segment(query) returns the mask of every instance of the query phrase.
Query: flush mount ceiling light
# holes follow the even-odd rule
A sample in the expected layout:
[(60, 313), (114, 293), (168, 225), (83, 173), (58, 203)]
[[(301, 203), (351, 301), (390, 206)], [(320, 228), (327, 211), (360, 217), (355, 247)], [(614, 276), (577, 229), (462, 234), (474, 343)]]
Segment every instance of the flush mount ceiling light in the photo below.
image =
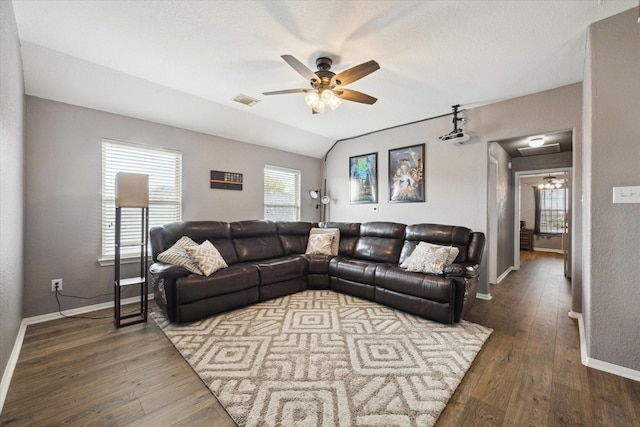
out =
[(544, 146), (544, 138), (542, 137), (537, 137), (529, 140), (529, 146), (534, 148), (541, 147), (543, 144)]

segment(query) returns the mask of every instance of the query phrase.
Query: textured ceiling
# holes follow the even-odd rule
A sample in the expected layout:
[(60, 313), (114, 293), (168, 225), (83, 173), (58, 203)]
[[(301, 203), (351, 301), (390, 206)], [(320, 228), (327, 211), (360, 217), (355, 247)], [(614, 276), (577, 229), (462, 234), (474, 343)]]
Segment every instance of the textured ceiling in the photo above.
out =
[[(453, 103), (467, 108), (582, 81), (585, 56), (586, 31), (589, 24), (639, 5), (637, 0), (525, 1), (200, 1), (13, 1), (21, 41), (27, 94), (158, 122), (321, 158), (337, 140), (449, 112)], [(338, 110), (312, 116), (302, 94), (263, 96), (261, 92), (308, 87), (308, 83), (279, 57), (289, 53), (314, 70), (317, 56), (330, 56), (334, 61), (332, 71), (338, 72), (374, 58), (382, 69), (348, 86), (380, 99), (372, 106), (344, 101)], [(252, 108), (232, 101), (240, 93), (262, 100)]]

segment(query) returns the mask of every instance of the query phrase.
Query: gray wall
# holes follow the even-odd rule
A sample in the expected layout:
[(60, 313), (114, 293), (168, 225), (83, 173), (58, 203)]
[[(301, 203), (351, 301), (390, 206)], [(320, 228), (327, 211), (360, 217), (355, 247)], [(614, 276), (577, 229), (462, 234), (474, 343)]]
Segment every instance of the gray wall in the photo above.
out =
[(24, 86), (21, 57), (18, 36), (12, 4), (10, 1), (0, 1), (0, 237), (0, 375), (4, 372), (16, 339), (22, 319), (23, 244), (23, 157), (24, 135)]
[(584, 87), (585, 115), (585, 170), (584, 181), (585, 189), (584, 208), (585, 216), (590, 218), (584, 230), (584, 264), (586, 268), (584, 278), (584, 315), (588, 355), (593, 358), (640, 371), (640, 287), (637, 282), (640, 275), (640, 204), (612, 204), (612, 186), (640, 186), (640, 57), (640, 26), (637, 22), (639, 12), (636, 8), (592, 25), (589, 32), (589, 48)]
[[(99, 267), (101, 240), (101, 141), (103, 137), (179, 150), (183, 153), (183, 220), (218, 220), (229, 221), (263, 218), (263, 171), (265, 163), (302, 170), (302, 220), (317, 221), (320, 216), (310, 198), (306, 197), (307, 191), (321, 186), (322, 160), (136, 119), (28, 96), (26, 103), (26, 148), (25, 157), (26, 179), (24, 317), (58, 311), (55, 299), (50, 290), (50, 281), (55, 278), (64, 278), (63, 289), (66, 294), (89, 296), (112, 292), (113, 267)], [(209, 174), (212, 169), (244, 173), (243, 191), (215, 190), (209, 189)], [(64, 298), (63, 309), (112, 300), (110, 295), (89, 302)]]
[[(487, 151), (486, 142), (481, 138), (474, 138), (465, 145), (441, 143), (437, 137), (451, 131), (451, 117), (445, 117), (370, 134), (359, 138), (338, 143), (328, 155), (326, 165), (327, 190), (332, 200), (329, 211), (329, 218), (333, 221), (393, 221), (407, 224), (427, 222), (465, 226), (475, 231), (486, 231)], [(388, 150), (426, 142), (425, 157), (425, 181), (426, 203), (390, 203), (388, 182), (389, 166)], [(378, 212), (373, 212), (372, 204), (349, 204), (349, 156), (378, 152)], [(482, 263), (484, 284), (479, 292), (486, 292), (486, 264)]]
[[(445, 117), (386, 130), (346, 141), (339, 142), (327, 156), (326, 171), (328, 193), (332, 199), (329, 212), (330, 219), (336, 221), (393, 221), (407, 223), (428, 222), (461, 225), (486, 233), (487, 213), (488, 142), (524, 135), (529, 135), (561, 130), (574, 129), (574, 141), (580, 144), (581, 134), (582, 89), (580, 82), (559, 88), (467, 110), (463, 114), (468, 119), (466, 128), (474, 137), (464, 145), (442, 143), (437, 137), (451, 131), (451, 117)], [(426, 203), (388, 203), (388, 150), (426, 142)], [(372, 205), (349, 204), (348, 168), (349, 156), (378, 152), (379, 190), (378, 212), (373, 212)], [(484, 261), (479, 292), (488, 293), (486, 266)], [(499, 248), (499, 253), (506, 250), (513, 261), (513, 237), (507, 248)], [(507, 233), (513, 233), (513, 225)]]
[[(477, 108), (478, 112), (476, 121), (481, 121), (480, 125), (487, 135), (487, 141), (498, 141), (515, 137), (540, 134), (557, 131), (573, 130), (574, 162), (574, 177), (580, 177), (582, 172), (581, 167), (575, 165), (576, 146), (580, 146), (582, 138), (582, 87), (581, 82), (566, 86), (521, 97)], [(581, 269), (581, 260), (579, 254), (577, 259), (572, 260), (572, 287), (575, 292), (582, 293), (581, 276), (577, 277), (575, 271)], [(578, 253), (581, 248), (581, 235), (576, 235), (572, 242), (572, 254)], [(513, 245), (513, 239), (508, 244), (508, 248), (503, 249), (499, 247), (499, 251), (510, 251), (510, 260), (514, 260)], [(574, 207), (573, 214), (573, 224), (582, 224), (581, 214), (577, 215)], [(581, 185), (578, 181), (574, 186), (574, 194), (581, 194), (582, 190)], [(532, 163), (528, 163), (525, 170), (545, 168), (552, 166), (537, 167)], [(516, 172), (518, 167), (523, 166), (512, 162), (512, 172)], [(554, 159), (551, 163), (555, 165), (564, 161)], [(534, 161), (547, 164), (547, 159)], [(504, 239), (499, 239), (500, 244), (504, 244)], [(574, 206), (576, 202), (579, 198), (573, 198)], [(580, 243), (576, 249), (575, 243)], [(515, 192), (513, 186), (510, 191)]]
[(509, 167), (509, 163), (511, 159), (507, 152), (497, 143), (489, 143), (489, 156), (497, 161), (498, 165), (497, 172), (497, 180), (495, 193), (497, 231), (497, 264), (496, 268), (498, 278), (509, 269), (513, 265), (514, 219), (514, 202), (513, 177)]

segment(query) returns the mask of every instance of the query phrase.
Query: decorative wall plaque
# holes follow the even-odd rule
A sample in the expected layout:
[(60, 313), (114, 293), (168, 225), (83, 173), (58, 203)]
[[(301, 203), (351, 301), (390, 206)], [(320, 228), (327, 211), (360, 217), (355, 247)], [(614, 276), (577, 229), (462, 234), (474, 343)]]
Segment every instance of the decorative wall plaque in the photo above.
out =
[(210, 189), (217, 189), (236, 190), (241, 191), (243, 183), (243, 173), (218, 171), (210, 170)]

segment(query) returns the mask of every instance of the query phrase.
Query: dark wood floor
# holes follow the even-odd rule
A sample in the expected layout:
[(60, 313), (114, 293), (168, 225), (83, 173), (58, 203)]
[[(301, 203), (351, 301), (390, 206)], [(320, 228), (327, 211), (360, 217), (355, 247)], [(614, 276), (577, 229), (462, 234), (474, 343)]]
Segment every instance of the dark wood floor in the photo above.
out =
[[(492, 301), (478, 300), (468, 320), (493, 328), (494, 332), (481, 351), (438, 421), (438, 426), (640, 426), (640, 383), (581, 366), (577, 323), (567, 316), (570, 306), (570, 283), (562, 275), (562, 259), (559, 255), (537, 252), (522, 252), (521, 271), (512, 273), (500, 284), (491, 286)], [(0, 425), (31, 426), (128, 426), (234, 426), (233, 421), (153, 322), (115, 330), (108, 310), (91, 314), (106, 316), (105, 320), (61, 319), (28, 327), (23, 346), (0, 419)]]

